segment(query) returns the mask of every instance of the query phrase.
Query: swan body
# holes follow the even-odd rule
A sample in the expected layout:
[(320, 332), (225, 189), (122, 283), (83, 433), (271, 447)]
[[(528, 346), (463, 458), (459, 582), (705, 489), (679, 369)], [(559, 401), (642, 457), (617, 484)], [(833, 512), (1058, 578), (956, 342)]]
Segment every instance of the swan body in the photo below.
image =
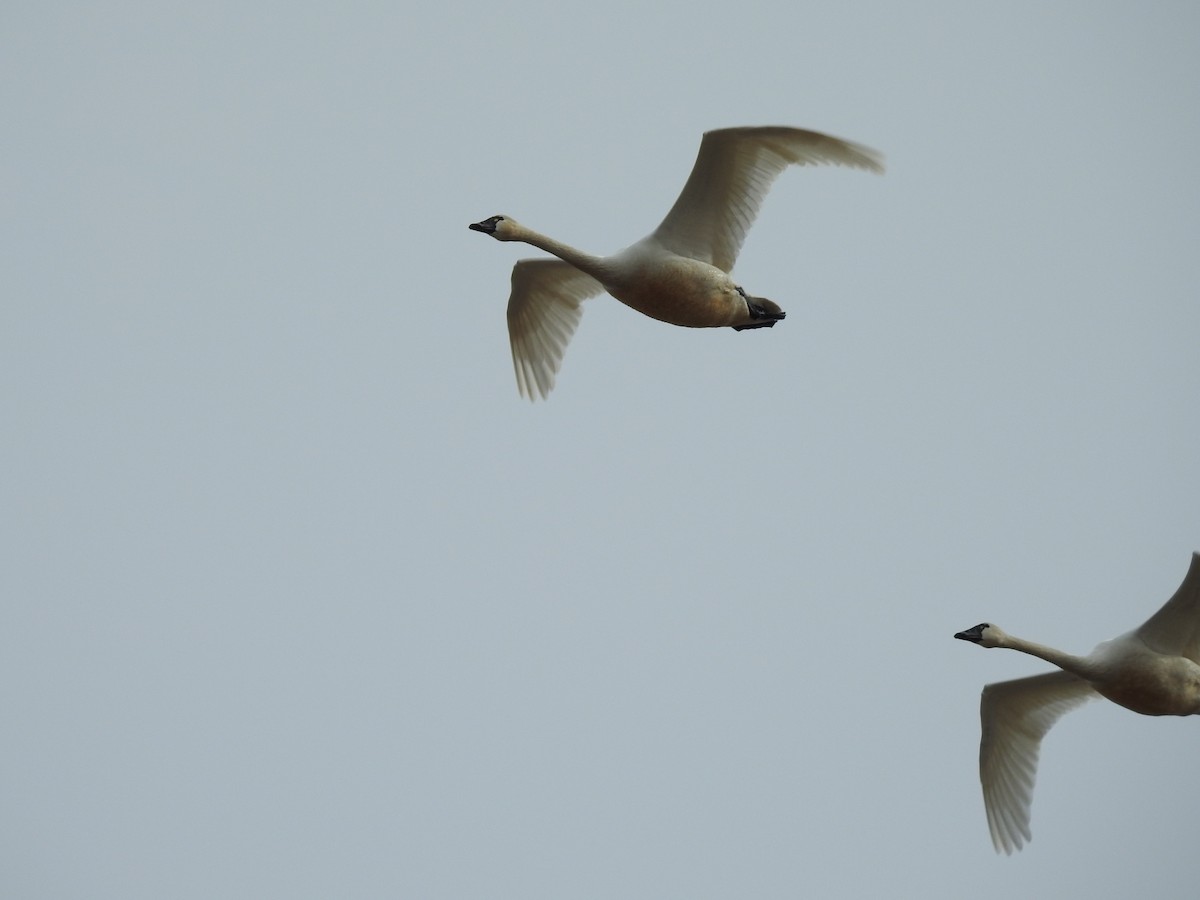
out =
[(1030, 809), (1041, 740), (1059, 717), (1087, 701), (1100, 696), (1140, 714), (1186, 716), (1200, 714), (1200, 554), (1194, 554), (1183, 583), (1167, 603), (1139, 628), (1099, 645), (1089, 656), (1079, 657), (1008, 634), (987, 622), (953, 636), (988, 647), (1003, 647), (1027, 653), (1058, 666), (1061, 671), (986, 685), (981, 700), (980, 776), (991, 837), (998, 852), (1012, 853), (1030, 839)]
[(526, 227), (507, 216), (496, 216), (468, 226), (501, 241), (525, 242), (551, 254), (558, 259), (522, 259), (514, 265), (508, 311), (510, 341), (519, 391), (530, 399), (545, 398), (552, 389), (566, 347), (581, 317), (583, 300), (604, 292), (649, 317), (683, 327), (731, 327), (737, 330), (770, 327), (787, 315), (772, 301), (747, 295), (729, 276), (743, 242), (774, 180), (789, 165), (835, 164), (883, 172), (882, 157), (870, 148), (812, 131), (770, 126), (715, 130), (704, 134), (694, 168), (673, 208), (654, 232), (618, 253), (605, 257), (593, 256)]

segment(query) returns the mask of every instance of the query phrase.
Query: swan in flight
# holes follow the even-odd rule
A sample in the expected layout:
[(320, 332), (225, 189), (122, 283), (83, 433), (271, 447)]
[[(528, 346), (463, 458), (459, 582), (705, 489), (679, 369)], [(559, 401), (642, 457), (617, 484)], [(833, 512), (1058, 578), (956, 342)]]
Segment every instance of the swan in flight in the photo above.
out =
[(1098, 646), (1089, 656), (1075, 656), (1007, 634), (998, 627), (983, 623), (953, 636), (986, 647), (1004, 647), (1030, 654), (1058, 666), (1061, 671), (986, 685), (982, 693), (981, 714), (980, 776), (990, 833), (996, 850), (1011, 854), (1030, 839), (1030, 809), (1041, 740), (1060, 716), (1099, 695), (1138, 713), (1151, 716), (1200, 714), (1200, 553), (1196, 553), (1180, 587), (1166, 604), (1137, 629)]
[(746, 236), (774, 180), (789, 165), (833, 164), (883, 172), (882, 156), (870, 148), (819, 133), (787, 127), (742, 127), (705, 132), (693, 170), (670, 212), (654, 232), (611, 257), (593, 256), (525, 227), (508, 216), (496, 215), (468, 227), (501, 241), (524, 241), (558, 258), (522, 259), (513, 268), (507, 318), (518, 389), (528, 399), (545, 398), (552, 388), (567, 345), (581, 317), (583, 301), (604, 291), (637, 311), (664, 322), (687, 327), (732, 327), (736, 330), (771, 327), (786, 314), (775, 302), (748, 295), (729, 275)]

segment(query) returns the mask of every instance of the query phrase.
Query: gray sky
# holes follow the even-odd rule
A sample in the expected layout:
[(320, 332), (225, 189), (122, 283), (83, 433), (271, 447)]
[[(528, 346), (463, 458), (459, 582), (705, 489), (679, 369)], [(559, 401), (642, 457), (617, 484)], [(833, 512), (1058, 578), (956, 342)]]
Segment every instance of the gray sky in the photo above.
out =
[[(992, 852), (977, 781), (978, 695), (984, 683), (1046, 670), (1039, 661), (953, 642), (951, 633), (984, 620), (1078, 653), (1141, 622), (1175, 589), (1200, 543), (1199, 260), (1200, 16), (1193, 3), (1119, 4), (782, 4), (725, 4), (289, 4), (7, 4), (0, 16), (0, 94), (5, 125), (0, 260), (0, 390), (3, 402), (0, 675), (0, 895), (17, 898), (571, 898), (1193, 896), (1196, 887), (1199, 721), (1147, 719), (1102, 703), (1069, 715), (1045, 742), (1029, 848), (1011, 859)], [(789, 318), (771, 331), (686, 331), (647, 320), (607, 297), (590, 300), (551, 400), (531, 406), (516, 395), (503, 316), (512, 262), (534, 252), (469, 233), (467, 223), (501, 212), (592, 252), (611, 252), (653, 229), (681, 189), (704, 129), (781, 123), (828, 131), (886, 152), (886, 177), (836, 169), (787, 171), (770, 196), (734, 272), (748, 291), (781, 302)]]

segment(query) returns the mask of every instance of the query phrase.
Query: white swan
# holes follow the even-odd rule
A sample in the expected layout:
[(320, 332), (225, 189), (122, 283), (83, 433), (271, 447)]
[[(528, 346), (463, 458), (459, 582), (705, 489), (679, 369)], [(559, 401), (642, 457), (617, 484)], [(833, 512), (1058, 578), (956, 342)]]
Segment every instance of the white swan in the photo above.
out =
[(1133, 711), (1149, 716), (1200, 714), (1200, 553), (1194, 554), (1186, 577), (1171, 599), (1138, 629), (1099, 645), (1089, 656), (1079, 657), (1006, 634), (996, 626), (984, 623), (953, 636), (988, 647), (1004, 647), (1027, 653), (1059, 666), (1062, 671), (986, 685), (981, 701), (980, 775), (989, 827), (996, 850), (1011, 853), (1031, 839), (1030, 812), (1040, 741), (1059, 717), (1093, 697), (1102, 696)]
[(595, 257), (526, 228), (507, 216), (496, 216), (468, 226), (502, 241), (522, 241), (554, 255), (559, 259), (523, 259), (514, 265), (508, 311), (510, 340), (519, 391), (530, 400), (550, 394), (566, 347), (580, 319), (582, 301), (604, 291), (641, 313), (668, 323), (688, 327), (732, 327), (739, 330), (772, 326), (786, 315), (773, 301), (748, 296), (729, 276), (743, 242), (773, 181), (789, 165), (836, 164), (883, 172), (882, 157), (869, 148), (815, 132), (785, 127), (748, 127), (705, 132), (693, 170), (672, 209), (653, 233), (611, 257)]

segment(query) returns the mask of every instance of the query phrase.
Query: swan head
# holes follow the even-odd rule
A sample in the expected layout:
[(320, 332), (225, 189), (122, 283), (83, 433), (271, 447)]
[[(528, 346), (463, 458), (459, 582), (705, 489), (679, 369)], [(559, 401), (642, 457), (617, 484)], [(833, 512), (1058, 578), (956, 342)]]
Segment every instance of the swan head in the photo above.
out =
[(987, 648), (1001, 646), (1003, 640), (1006, 635), (1001, 629), (989, 623), (982, 623), (973, 627), (955, 634), (954, 638), (975, 643)]
[(469, 229), (489, 235), (500, 241), (506, 241), (519, 240), (517, 233), (519, 227), (517, 222), (509, 217), (501, 215), (496, 215), (480, 222), (470, 224)]

